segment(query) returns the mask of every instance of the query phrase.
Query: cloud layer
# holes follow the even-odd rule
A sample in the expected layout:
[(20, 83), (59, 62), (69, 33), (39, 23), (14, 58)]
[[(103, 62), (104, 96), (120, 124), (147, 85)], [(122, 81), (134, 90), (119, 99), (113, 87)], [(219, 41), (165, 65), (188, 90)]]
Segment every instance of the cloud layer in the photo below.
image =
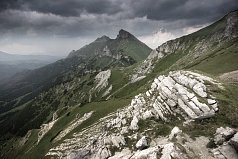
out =
[[(227, 13), (232, 10), (238, 9), (238, 1), (236, 0), (157, 0), (68, 0), (46, 0), (42, 1), (36, 0), (0, 0), (0, 34), (2, 35), (0, 39), (0, 50), (21, 53), (25, 49), (25, 53), (31, 53), (36, 52), (60, 54), (66, 54), (72, 49), (77, 49), (96, 38), (105, 34), (112, 37), (115, 37), (119, 29), (123, 28), (133, 33), (153, 48), (165, 41), (188, 33), (209, 24), (214, 21), (220, 18)], [(58, 45), (63, 43), (68, 44), (64, 46)], [(47, 45), (45, 45), (45, 41), (48, 41)]]

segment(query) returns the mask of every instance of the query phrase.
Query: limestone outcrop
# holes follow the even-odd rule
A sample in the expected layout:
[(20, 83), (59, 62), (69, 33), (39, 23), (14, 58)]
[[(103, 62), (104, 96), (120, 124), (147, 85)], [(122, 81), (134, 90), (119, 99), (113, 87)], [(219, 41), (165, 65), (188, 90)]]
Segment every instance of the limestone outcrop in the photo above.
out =
[[(142, 120), (146, 120), (152, 118), (165, 122), (165, 123), (176, 118), (185, 122), (213, 117), (218, 109), (218, 104), (215, 98), (210, 93), (206, 83), (213, 85), (219, 85), (219, 83), (208, 77), (189, 71), (174, 71), (165, 76), (165, 75), (158, 76), (151, 84), (151, 86), (146, 92), (136, 95), (131, 101), (130, 105), (120, 109), (115, 112), (108, 115), (92, 125), (84, 129), (79, 133), (75, 133), (72, 138), (65, 140), (59, 145), (51, 149), (47, 154), (47, 156), (53, 156), (57, 158), (66, 158), (73, 159), (81, 157), (82, 158), (97, 158), (104, 159), (108, 158), (112, 159), (119, 158), (130, 158), (136, 159), (147, 158), (149, 159), (158, 158), (158, 156), (163, 159), (194, 157), (193, 151), (204, 151), (206, 157), (210, 155), (205, 146), (201, 148), (191, 143), (195, 142), (181, 131), (178, 127), (174, 127), (171, 131), (170, 135), (166, 136), (163, 140), (152, 138), (151, 139), (147, 138), (146, 131), (142, 132), (138, 131), (141, 129), (139, 122)], [(202, 142), (206, 145), (209, 140), (207, 139), (201, 140), (199, 138), (197, 142)], [(181, 150), (186, 149), (187, 154)], [(190, 142), (184, 142), (185, 139)], [(131, 145), (128, 143), (130, 142), (134, 143)], [(78, 120), (83, 120), (79, 118)]]

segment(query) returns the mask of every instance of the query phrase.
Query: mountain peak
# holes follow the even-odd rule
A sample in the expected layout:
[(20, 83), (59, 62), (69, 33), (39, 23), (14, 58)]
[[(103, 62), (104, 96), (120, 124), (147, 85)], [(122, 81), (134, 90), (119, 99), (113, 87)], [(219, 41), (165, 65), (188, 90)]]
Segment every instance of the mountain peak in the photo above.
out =
[(134, 37), (130, 32), (129, 34), (129, 32), (122, 29), (118, 32), (120, 33), (117, 35), (117, 39), (127, 39), (131, 37), (135, 38)]

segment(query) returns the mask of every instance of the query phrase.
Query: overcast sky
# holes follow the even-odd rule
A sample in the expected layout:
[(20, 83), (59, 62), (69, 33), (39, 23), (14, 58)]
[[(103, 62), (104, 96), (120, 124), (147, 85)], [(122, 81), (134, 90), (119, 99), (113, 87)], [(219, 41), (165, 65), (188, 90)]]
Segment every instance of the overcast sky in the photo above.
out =
[(93, 41), (98, 37), (104, 35), (115, 38), (121, 28), (125, 29), (133, 34), (152, 48), (155, 48), (166, 41), (195, 31), (214, 22), (232, 10), (238, 9), (238, 0), (0, 0), (0, 50), (11, 53), (24, 54), (47, 54), (59, 56), (66, 56), (72, 49), (77, 49)]

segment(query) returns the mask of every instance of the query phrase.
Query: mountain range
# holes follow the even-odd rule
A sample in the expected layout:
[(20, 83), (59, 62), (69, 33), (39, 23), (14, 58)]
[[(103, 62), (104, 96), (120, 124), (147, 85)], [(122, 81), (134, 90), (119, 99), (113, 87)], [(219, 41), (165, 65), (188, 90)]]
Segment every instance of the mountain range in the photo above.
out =
[(5, 79), (6, 80), (17, 73), (21, 72), (35, 69), (51, 63), (56, 61), (61, 58), (59, 57), (52, 56), (46, 55), (25, 55), (11, 54), (3, 52), (0, 51), (0, 72), (1, 76), (0, 77), (0, 81)]
[(7, 81), (0, 85), (0, 127), (5, 129), (0, 129), (0, 158), (80, 158), (84, 159), (89, 158), (110, 159), (129, 158), (133, 159), (152, 158), (170, 159), (175, 158), (216, 158), (233, 159), (238, 158), (238, 122), (237, 118), (238, 106), (237, 94), (238, 90), (238, 11), (232, 11), (216, 22), (196, 32), (164, 43), (153, 50), (140, 41), (133, 34), (121, 29), (115, 39), (103, 36), (78, 50), (74, 50), (65, 58), (33, 70), (17, 74)]

